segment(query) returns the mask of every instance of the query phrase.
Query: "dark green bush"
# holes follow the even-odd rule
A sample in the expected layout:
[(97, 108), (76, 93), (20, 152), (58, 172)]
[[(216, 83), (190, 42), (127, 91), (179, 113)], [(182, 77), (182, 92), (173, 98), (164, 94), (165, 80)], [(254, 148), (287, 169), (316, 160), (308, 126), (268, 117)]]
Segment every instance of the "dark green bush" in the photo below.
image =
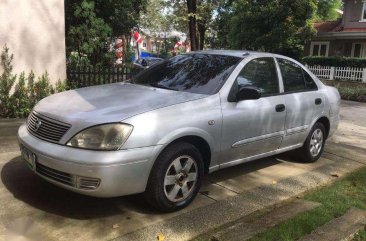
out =
[(9, 48), (5, 45), (1, 54), (0, 64), (3, 71), (3, 72), (0, 76), (0, 116), (8, 116), (11, 108), (12, 108), (12, 99), (10, 95), (9, 94), (12, 89), (14, 84), (16, 80), (16, 75), (13, 75), (12, 72), (13, 67), (12, 65), (13, 55), (9, 53)]
[(339, 57), (323, 57), (307, 56), (309, 57), (304, 57), (302, 60), (303, 63), (312, 66), (322, 66), (341, 67), (351, 67), (366, 68), (366, 59), (359, 58)]
[(29, 93), (28, 89), (26, 85), (26, 80), (24, 72), (22, 72), (19, 77), (18, 83), (16, 84), (15, 89), (13, 95), (9, 98), (11, 98), (12, 108), (9, 108), (9, 112), (11, 112), (7, 115), (10, 117), (22, 118), (21, 117), (27, 116), (31, 109), (30, 106), (29, 97)]

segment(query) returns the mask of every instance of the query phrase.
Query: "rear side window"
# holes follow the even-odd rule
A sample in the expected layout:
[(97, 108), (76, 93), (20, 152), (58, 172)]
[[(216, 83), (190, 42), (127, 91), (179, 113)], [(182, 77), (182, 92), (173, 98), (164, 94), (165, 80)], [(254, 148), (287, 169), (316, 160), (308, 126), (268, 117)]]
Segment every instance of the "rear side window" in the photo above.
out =
[(291, 61), (284, 59), (278, 59), (278, 61), (280, 68), (282, 76), (284, 87), (285, 92), (295, 92), (300, 91), (315, 90), (318, 88), (317, 87), (314, 81), (309, 74), (305, 71), (304, 71), (302, 67), (295, 63)]
[(263, 96), (275, 94), (279, 93), (278, 77), (274, 60), (273, 58), (257, 58), (247, 63), (241, 71), (237, 78), (237, 82), (239, 89), (242, 87), (254, 87), (258, 88), (261, 92)]
[(305, 71), (303, 70), (305, 81), (305, 85), (308, 90), (316, 90), (318, 89), (316, 84), (312, 77)]

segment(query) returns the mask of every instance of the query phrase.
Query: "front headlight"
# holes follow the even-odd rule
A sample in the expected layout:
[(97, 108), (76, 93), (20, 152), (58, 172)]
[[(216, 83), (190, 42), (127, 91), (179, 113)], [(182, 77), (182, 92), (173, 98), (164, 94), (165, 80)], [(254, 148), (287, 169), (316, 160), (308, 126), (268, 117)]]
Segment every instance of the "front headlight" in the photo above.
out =
[(80, 132), (68, 141), (67, 145), (70, 146), (79, 148), (99, 150), (118, 150), (124, 143), (127, 139), (131, 133), (133, 128), (131, 125), (116, 123), (112, 124), (108, 124), (91, 127)]

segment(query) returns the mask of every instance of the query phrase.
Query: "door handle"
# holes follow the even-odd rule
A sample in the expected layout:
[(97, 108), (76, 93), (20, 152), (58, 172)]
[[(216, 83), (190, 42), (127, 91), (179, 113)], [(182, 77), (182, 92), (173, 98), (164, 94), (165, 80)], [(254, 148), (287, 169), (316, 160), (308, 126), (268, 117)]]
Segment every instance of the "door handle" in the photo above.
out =
[(320, 105), (322, 103), (322, 99), (320, 98), (316, 98), (315, 100), (315, 104), (318, 105)]
[(282, 112), (286, 110), (284, 109), (286, 109), (284, 104), (278, 104), (278, 106), (277, 104), (275, 108), (276, 112)]

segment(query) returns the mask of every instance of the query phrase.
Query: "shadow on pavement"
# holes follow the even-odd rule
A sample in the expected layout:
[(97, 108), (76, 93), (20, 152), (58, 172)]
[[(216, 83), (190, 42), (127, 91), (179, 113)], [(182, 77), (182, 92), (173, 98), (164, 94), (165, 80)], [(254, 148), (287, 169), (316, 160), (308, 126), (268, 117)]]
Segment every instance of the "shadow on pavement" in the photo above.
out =
[(1, 172), (1, 180), (5, 187), (18, 199), (34, 207), (43, 211), (62, 216), (75, 219), (87, 219), (107, 217), (123, 213), (125, 208), (127, 210), (133, 210), (139, 213), (146, 213), (154, 214), (154, 210), (147, 205), (141, 195), (134, 195), (126, 197), (108, 198), (97, 198), (82, 195), (65, 190), (47, 182), (31, 171), (20, 157), (18, 157), (11, 160), (4, 165)]
[[(96, 198), (78, 194), (58, 187), (49, 183), (38, 176), (29, 169), (24, 161), (19, 157), (11, 160), (4, 165), (1, 172), (1, 180), (5, 187), (18, 199), (37, 209), (64, 217), (75, 219), (84, 220), (107, 217), (124, 214), (128, 217), (133, 212), (143, 214), (159, 215), (161, 213), (148, 206), (141, 194), (124, 197), (108, 198)], [(225, 180), (256, 171), (271, 166), (279, 164), (282, 162), (274, 157), (270, 157), (251, 162), (242, 164), (237, 166), (224, 169), (216, 172), (207, 176), (208, 179), (215, 182)], [(289, 159), (286, 156), (286, 161)]]

